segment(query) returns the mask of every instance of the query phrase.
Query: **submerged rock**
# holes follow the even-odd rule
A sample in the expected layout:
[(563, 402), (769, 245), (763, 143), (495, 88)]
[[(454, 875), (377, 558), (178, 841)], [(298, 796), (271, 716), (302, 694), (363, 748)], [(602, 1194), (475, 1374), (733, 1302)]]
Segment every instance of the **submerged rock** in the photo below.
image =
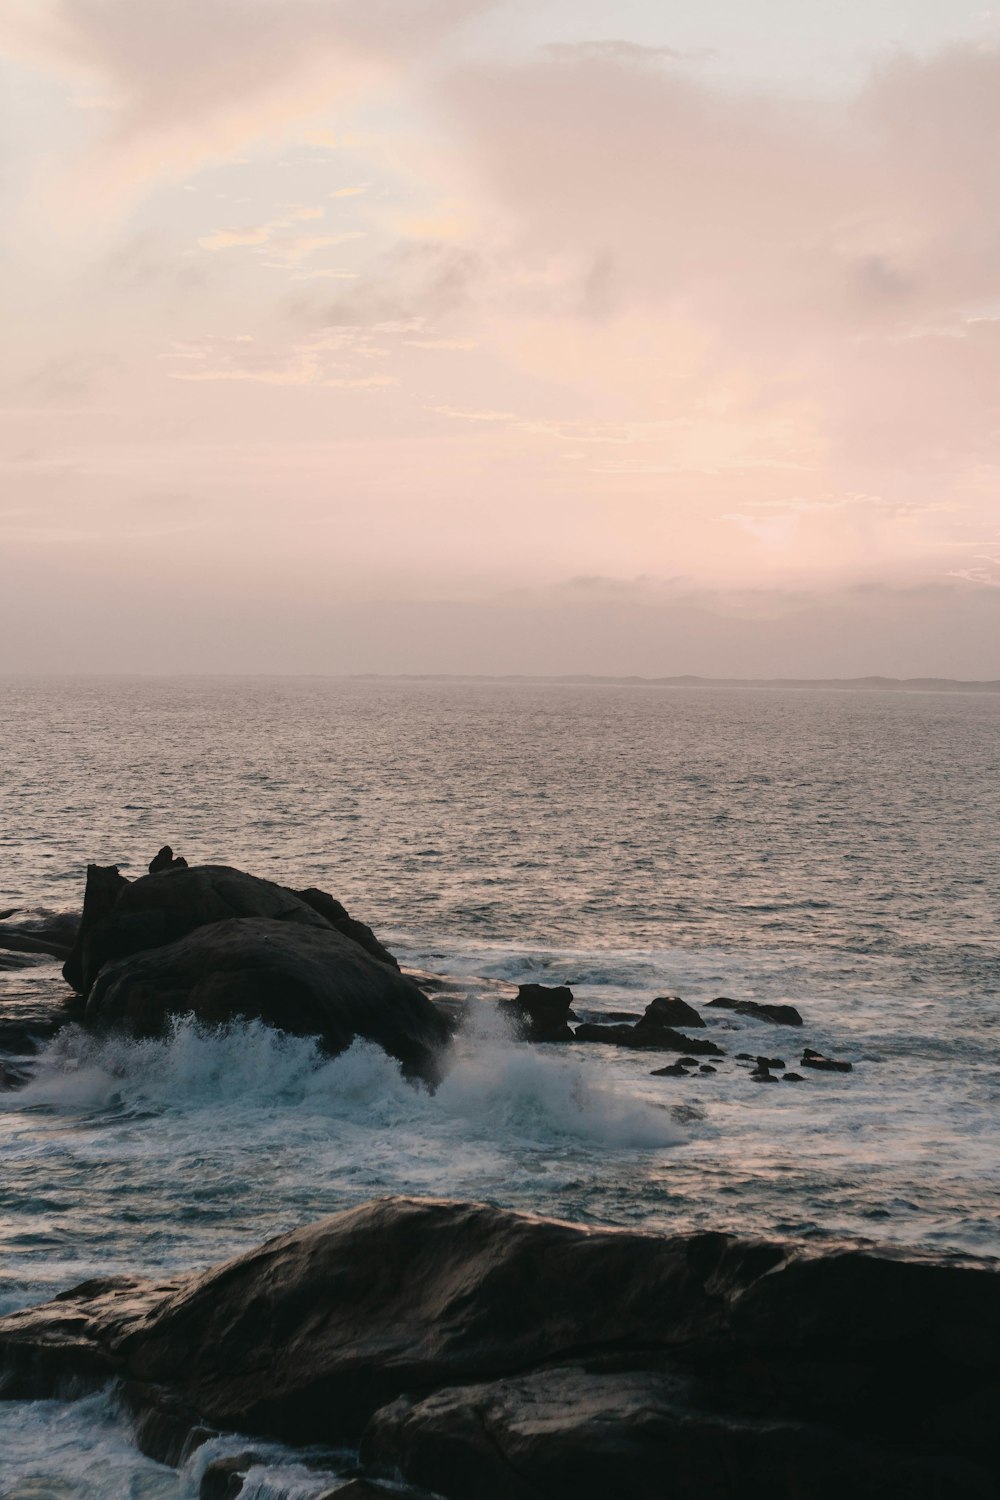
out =
[(547, 987), (534, 983), (519, 985), (517, 997), (500, 1001), (502, 1011), (512, 1017), (519, 1032), (526, 1040), (537, 1042), (572, 1041), (575, 1037), (568, 1021), (577, 1019), (572, 1013), (573, 993), (568, 986)]
[(136, 1415), (137, 1440), (151, 1456), (176, 1462), (192, 1431), (229, 1430), (301, 1444), (358, 1446), (369, 1470), (426, 1486), (449, 1500), (535, 1500), (541, 1495), (597, 1500), (748, 1500), (768, 1494), (787, 1500), (880, 1500), (893, 1495), (952, 1500), (995, 1496), (1000, 1470), (990, 1417), (1000, 1369), (1000, 1278), (995, 1269), (855, 1250), (826, 1252), (708, 1233), (668, 1236), (581, 1228), (478, 1205), (398, 1199), (363, 1206), (293, 1232), (213, 1271), (153, 1284), (122, 1278), (87, 1283), (55, 1301), (0, 1318), (3, 1394), (16, 1399), (51, 1395), (75, 1377), (78, 1390), (115, 1378)]
[(119, 1028), (138, 1037), (162, 1035), (172, 1016), (191, 1012), (202, 1024), (224, 1024), (235, 1018), (257, 1019), (291, 1034), (317, 1037), (331, 1055), (346, 1049), (357, 1036), (376, 1043), (402, 1063), (405, 1072), (433, 1082), (438, 1078), (441, 1052), (451, 1035), (446, 1020), (415, 984), (324, 923), (313, 926), (272, 919), (248, 921), (236, 918), (204, 926), (175, 941), (104, 965), (92, 987), (83, 1011), (84, 1024), (95, 1029)]
[(846, 1073), (853, 1071), (853, 1064), (848, 1061), (832, 1059), (812, 1049), (805, 1049), (802, 1056), (800, 1065), (808, 1067), (816, 1070)]
[(794, 1006), (783, 1004), (762, 1003), (753, 1001), (739, 1001), (726, 997), (718, 997), (708, 1002), (710, 1008), (726, 1009), (748, 1017), (770, 1021), (775, 1024), (798, 1026), (803, 1024), (802, 1016)]

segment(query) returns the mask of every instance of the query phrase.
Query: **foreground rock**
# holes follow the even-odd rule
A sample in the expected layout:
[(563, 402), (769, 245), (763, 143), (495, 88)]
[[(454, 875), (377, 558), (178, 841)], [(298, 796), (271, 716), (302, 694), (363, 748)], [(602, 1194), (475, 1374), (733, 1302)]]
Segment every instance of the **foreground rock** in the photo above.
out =
[(710, 1233), (672, 1237), (589, 1230), (482, 1206), (397, 1199), (363, 1206), (283, 1237), (217, 1270), (156, 1285), (121, 1278), (85, 1284), (53, 1302), (0, 1319), (0, 1366), (7, 1397), (37, 1397), (117, 1378), (137, 1417), (138, 1442), (151, 1456), (175, 1462), (192, 1430), (226, 1429), (298, 1443), (359, 1446), (370, 1472), (402, 1477), (454, 1500), (532, 1500), (548, 1497), (696, 1500), (836, 1500), (904, 1495), (929, 1500), (995, 1500), (999, 1470), (992, 1420), (1000, 1363), (1000, 1276), (993, 1270), (848, 1251), (824, 1254)]
[(101, 1030), (117, 1028), (139, 1037), (162, 1035), (173, 1015), (191, 1013), (203, 1024), (224, 1024), (236, 1018), (255, 1019), (294, 1035), (316, 1036), (331, 1055), (345, 1050), (357, 1036), (373, 1042), (401, 1062), (405, 1073), (433, 1082), (438, 1078), (441, 1054), (451, 1035), (448, 1023), (412, 981), (374, 959), (350, 939), (324, 923), (310, 925), (274, 919), (247, 920), (235, 918), (200, 927), (180, 939), (115, 962), (106, 963), (93, 984), (83, 1010), (84, 1025)]

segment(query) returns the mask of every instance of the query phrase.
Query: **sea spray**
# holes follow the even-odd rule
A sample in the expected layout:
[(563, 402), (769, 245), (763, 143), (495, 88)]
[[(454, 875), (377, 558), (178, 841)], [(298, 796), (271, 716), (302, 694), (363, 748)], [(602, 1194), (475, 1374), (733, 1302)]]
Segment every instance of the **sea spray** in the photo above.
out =
[(436, 1094), (403, 1079), (397, 1062), (371, 1043), (359, 1040), (334, 1059), (323, 1053), (314, 1039), (289, 1036), (252, 1020), (209, 1029), (188, 1016), (175, 1018), (165, 1039), (137, 1040), (120, 1036), (95, 1037), (75, 1027), (66, 1027), (39, 1059), (33, 1079), (23, 1090), (2, 1100), (6, 1111), (115, 1112), (120, 1116), (160, 1113), (291, 1111), (378, 1128), (393, 1124), (432, 1125), (436, 1115), (462, 1121), (468, 1133), (494, 1136), (498, 1129), (540, 1142), (565, 1136), (623, 1148), (647, 1149), (674, 1145), (684, 1138), (665, 1110), (631, 1099), (593, 1078), (593, 1070), (560, 1054), (556, 1047), (532, 1048), (516, 1041), (492, 1007), (476, 1007), (473, 1025), (457, 1043), (449, 1071)]

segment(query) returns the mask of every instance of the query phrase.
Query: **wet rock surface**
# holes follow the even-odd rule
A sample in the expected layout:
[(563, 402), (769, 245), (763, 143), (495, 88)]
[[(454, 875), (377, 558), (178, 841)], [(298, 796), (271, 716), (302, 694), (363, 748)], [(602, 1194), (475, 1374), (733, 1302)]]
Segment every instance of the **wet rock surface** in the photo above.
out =
[(717, 1044), (706, 1038), (691, 1038), (669, 1027), (658, 1025), (654, 1026), (638, 1023), (634, 1026), (589, 1024), (577, 1026), (574, 1035), (576, 1041), (607, 1044), (642, 1050), (654, 1050), (717, 1056), (723, 1055), (723, 1049)]
[(727, 997), (718, 997), (706, 1003), (709, 1008), (730, 1010), (741, 1015), (783, 1025), (800, 1026), (804, 1023), (800, 1013), (793, 1005), (764, 1003), (752, 1001), (740, 1001)]
[(398, 1476), (453, 1500), (525, 1500), (560, 1496), (737, 1500), (766, 1495), (805, 1500), (903, 1495), (942, 1500), (996, 1497), (999, 1471), (991, 1417), (1000, 1371), (1000, 1276), (994, 1266), (945, 1263), (854, 1249), (824, 1252), (709, 1233), (670, 1237), (586, 1229), (485, 1206), (393, 1198), (369, 1204), (291, 1233), (206, 1274), (154, 1284), (123, 1278), (87, 1283), (50, 1303), (0, 1318), (0, 1368), (6, 1397), (36, 1397), (117, 1377), (137, 1419), (138, 1440), (153, 1457), (175, 1461), (194, 1431), (230, 1430), (292, 1442), (358, 1446), (369, 1475)]
[(451, 1035), (447, 1022), (415, 984), (324, 923), (314, 926), (273, 919), (234, 919), (208, 924), (173, 942), (103, 966), (85, 1003), (84, 1024), (96, 1030), (118, 1029), (139, 1037), (161, 1035), (174, 1015), (190, 1012), (205, 1025), (225, 1024), (237, 1017), (258, 1020), (292, 1034), (317, 1037), (331, 1055), (345, 1050), (357, 1036), (374, 1042), (402, 1063), (405, 1072), (436, 1082), (441, 1054)]
[(806, 1048), (803, 1053), (800, 1065), (820, 1071), (848, 1073), (854, 1070), (851, 1061), (832, 1059), (812, 1049)]

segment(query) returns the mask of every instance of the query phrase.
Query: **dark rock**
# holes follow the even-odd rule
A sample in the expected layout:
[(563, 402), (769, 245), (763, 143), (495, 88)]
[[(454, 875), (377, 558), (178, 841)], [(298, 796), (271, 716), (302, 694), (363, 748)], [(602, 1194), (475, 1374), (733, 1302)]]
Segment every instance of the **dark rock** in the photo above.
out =
[(697, 1010), (678, 996), (656, 997), (650, 1004), (638, 1024), (642, 1026), (649, 1025), (663, 1025), (671, 1027), (704, 1027), (706, 1022)]
[[(45, 956), (65, 960), (71, 951), (70, 944), (32, 933), (3, 927), (0, 931), (0, 948), (9, 953), (27, 956)], [(15, 963), (10, 963), (8, 967), (16, 967)]]
[[(31, 957), (52, 957), (65, 960), (70, 953), (79, 924), (79, 918), (68, 912), (28, 913), (17, 926), (0, 925), (0, 950), (24, 956), (24, 964), (30, 963)], [(16, 960), (6, 960), (0, 953), (0, 967), (7, 968), (24, 966)], [(12, 908), (0, 917), (2, 922), (17, 912)]]
[(337, 924), (296, 893), (284, 887), (226, 866), (174, 866), (130, 883), (120, 876), (116, 868), (89, 867), (83, 915), (76, 945), (64, 967), (64, 977), (80, 993), (87, 996), (99, 972), (106, 963), (177, 941), (199, 928), (235, 918), (250, 918), (280, 921), (299, 926), (341, 931)]
[[(103, 867), (91, 864), (87, 868), (87, 876), (81, 921), (73, 946), (63, 966), (63, 975), (69, 985), (80, 994), (85, 993), (89, 985), (86, 981), (91, 933), (99, 934), (104, 925), (110, 918), (118, 898), (129, 883), (116, 866)], [(98, 963), (90, 977), (96, 977)]]
[(31, 1074), (25, 1069), (7, 1060), (0, 1058), (0, 1093), (11, 1091), (22, 1087), (29, 1081)]
[(574, 1035), (577, 1041), (602, 1043), (643, 1050), (674, 1051), (716, 1056), (723, 1055), (723, 1049), (706, 1038), (691, 1038), (665, 1026), (645, 1027), (637, 1026), (585, 1024), (577, 1027)]
[(718, 1071), (716, 1067), (706, 1064), (701, 1064), (698, 1071), (702, 1074), (713, 1074)]
[(680, 1057), (679, 1061), (682, 1066), (689, 1067), (694, 1067), (698, 1066), (697, 1059), (693, 1057), (685, 1057)]
[(501, 1010), (512, 1018), (518, 1031), (524, 1039), (535, 1042), (571, 1041), (575, 1038), (568, 1021), (573, 1017), (572, 1009), (573, 999), (572, 990), (567, 986), (548, 987), (532, 983), (519, 986), (517, 997), (500, 1002)]
[(368, 925), (351, 917), (341, 903), (328, 894), (318, 889), (310, 887), (293, 893), (329, 922), (332, 926), (357, 943), (372, 956), (398, 970), (399, 965), (397, 960), (379, 940)]
[[(173, 942), (103, 966), (86, 1001), (83, 1023), (96, 1029), (120, 1028), (138, 1037), (162, 1035), (172, 1016), (191, 1012), (202, 1024), (224, 1024), (237, 1017), (259, 1020), (294, 1035), (316, 1036), (331, 1055), (346, 1049), (357, 1036), (375, 1042), (401, 1061), (405, 1073), (433, 1082), (439, 1076), (440, 1055), (451, 1034), (448, 1024), (418, 987), (395, 970), (369, 956), (359, 946), (317, 918), (315, 926), (273, 919), (216, 921)], [(169, 881), (179, 878), (172, 873), (148, 879)]]
[(751, 1018), (766, 1020), (776, 1024), (799, 1026), (803, 1024), (801, 1015), (796, 1008), (790, 1005), (763, 1003), (752, 1001), (737, 1001), (727, 997), (718, 997), (708, 1002), (708, 1007), (726, 1009)]
[(658, 1076), (689, 1077), (689, 1071), (678, 1061), (663, 1068), (651, 1071), (650, 1076)]
[(786, 1072), (782, 1075), (783, 1081), (791, 1081), (795, 1082), (804, 1081), (801, 1074), (794, 1072)]
[(735, 1055), (737, 1060), (755, 1062), (756, 1058), (751, 1054), (742, 1052)]
[(52, 1039), (60, 1028), (72, 1020), (79, 1019), (80, 1008), (75, 999), (69, 1003), (49, 1003), (39, 997), (20, 997), (0, 1000), (0, 1049), (18, 1057), (35, 1054)]
[(761, 1082), (775, 1083), (779, 1080), (766, 1068), (758, 1067), (748, 1075), (752, 1081)]
[(632, 1011), (606, 1011), (601, 1013), (602, 1021), (609, 1023), (636, 1023), (642, 1019), (641, 1013)]
[(405, 1500), (409, 1491), (402, 1491), (395, 1483), (391, 1488), (371, 1482), (362, 1478), (354, 1478), (346, 1484), (323, 1492), (315, 1500)]
[(148, 866), (148, 874), (157, 874), (166, 869), (187, 868), (187, 861), (182, 856), (174, 857), (171, 846), (165, 845), (158, 852)]
[[(704, 1233), (669, 1237), (577, 1227), (469, 1204), (393, 1199), (355, 1209), (282, 1237), (221, 1268), (154, 1284), (123, 1278), (87, 1283), (52, 1302), (0, 1318), (3, 1395), (23, 1400), (121, 1379), (143, 1450), (160, 1459), (178, 1446), (164, 1435), (185, 1413), (192, 1428), (266, 1434), (296, 1444), (359, 1446), (365, 1464), (454, 1500), (534, 1500), (543, 1495), (586, 1500), (752, 1500), (768, 1494), (783, 1500), (883, 1500), (995, 1500), (1000, 1469), (991, 1419), (1000, 1373), (1000, 1276), (995, 1268), (909, 1255), (795, 1247)], [(169, 1408), (162, 1424), (144, 1417)]]
[(846, 1073), (853, 1071), (852, 1062), (832, 1059), (811, 1049), (806, 1049), (803, 1054), (800, 1065), (819, 1070)]
[(251, 1467), (264, 1461), (261, 1456), (250, 1450), (242, 1453), (210, 1460), (203, 1473), (199, 1490), (199, 1500), (236, 1500), (243, 1489), (243, 1482)]
[(784, 1069), (786, 1065), (784, 1060), (777, 1058), (770, 1058), (763, 1056), (758, 1056), (755, 1060), (758, 1066), (762, 1069)]

